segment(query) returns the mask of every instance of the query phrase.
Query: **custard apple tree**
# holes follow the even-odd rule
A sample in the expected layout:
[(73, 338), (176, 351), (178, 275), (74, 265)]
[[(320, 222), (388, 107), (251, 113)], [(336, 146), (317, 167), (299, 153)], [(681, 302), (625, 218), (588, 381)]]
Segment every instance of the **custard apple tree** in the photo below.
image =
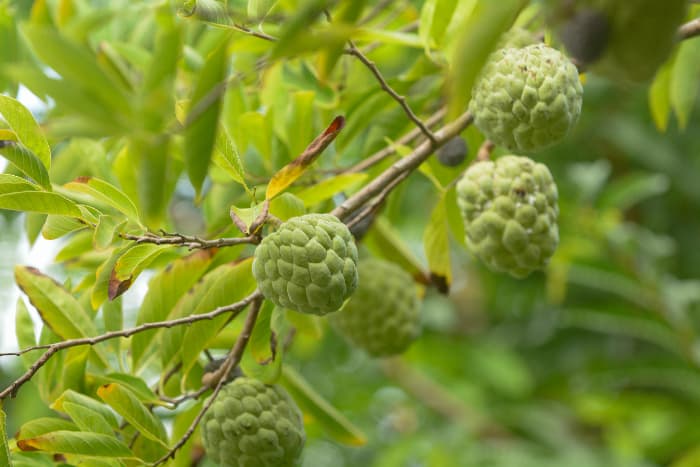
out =
[(686, 0), (396, 0), (0, 0), (0, 320), (0, 467), (247, 466), (700, 466), (700, 329), (699, 324), (700, 143), (697, 110), (700, 67), (700, 3)]

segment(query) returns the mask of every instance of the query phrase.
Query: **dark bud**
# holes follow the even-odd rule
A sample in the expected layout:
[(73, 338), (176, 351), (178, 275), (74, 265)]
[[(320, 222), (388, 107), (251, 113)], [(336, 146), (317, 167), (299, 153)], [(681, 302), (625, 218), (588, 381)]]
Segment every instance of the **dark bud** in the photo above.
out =
[(454, 167), (458, 166), (464, 162), (468, 153), (468, 147), (466, 141), (460, 136), (456, 136), (448, 141), (438, 150), (437, 157), (439, 162), (443, 165), (449, 167)]
[(593, 63), (603, 55), (607, 46), (610, 32), (610, 22), (607, 16), (603, 12), (593, 9), (582, 9), (573, 15), (569, 20), (564, 23), (559, 32), (560, 39), (569, 53), (572, 59), (577, 63), (584, 66)]
[[(372, 225), (375, 218), (375, 213), (370, 213), (361, 219), (356, 222), (351, 223), (349, 229), (356, 241), (360, 241), (370, 229)], [(350, 223), (357, 215), (361, 210), (353, 214), (349, 220)]]

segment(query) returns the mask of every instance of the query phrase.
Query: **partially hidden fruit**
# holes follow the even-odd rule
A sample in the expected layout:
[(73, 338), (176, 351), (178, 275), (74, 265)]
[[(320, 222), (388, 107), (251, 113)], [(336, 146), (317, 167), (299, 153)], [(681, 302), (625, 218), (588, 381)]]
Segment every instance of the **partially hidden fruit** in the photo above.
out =
[(411, 275), (393, 263), (378, 259), (363, 259), (359, 265), (360, 282), (356, 292), (338, 313), (329, 316), (329, 320), (336, 330), (350, 342), (375, 357), (394, 355), (403, 352), (418, 336), (420, 332), (419, 300), (416, 288)]
[(256, 379), (240, 377), (222, 387), (217, 397), (202, 419), (201, 426), (202, 439), (207, 456), (222, 467), (246, 467), (250, 466), (271, 467), (290, 467), (296, 465), (305, 443), (305, 433), (302, 420), (302, 415), (295, 403), (283, 388), (264, 384)]
[(456, 167), (463, 163), (468, 153), (468, 146), (465, 140), (460, 136), (455, 136), (446, 142), (437, 152), (437, 160), (443, 165), (449, 167)]
[(474, 117), (474, 123), (484, 135), (496, 144), (512, 150), (531, 152), (551, 145), (559, 141), (573, 128), (580, 114), (582, 102), (582, 89), (576, 68), (561, 52), (541, 44), (518, 48), (505, 48), (493, 53), (482, 71), (474, 87), (469, 108)]
[(253, 274), (263, 295), (276, 305), (301, 312), (321, 315), (338, 310), (346, 299), (353, 293), (357, 285), (358, 277), (357, 269), (358, 253), (354, 240), (348, 228), (334, 216), (329, 214), (310, 214), (290, 219), (281, 225), (278, 230), (266, 236), (254, 251)]
[(545, 268), (558, 245), (558, 225), (557, 187), (547, 167), (526, 157), (510, 155), (491, 161), (477, 162), (467, 170), (457, 186), (457, 200), (465, 224), (466, 242), (469, 250), (492, 270), (507, 273), (517, 278), (524, 278), (534, 271)]
[(593, 63), (601, 57), (607, 48), (609, 41), (611, 24), (607, 14), (600, 10), (589, 8), (583, 8), (566, 21), (559, 30), (559, 37), (571, 57), (581, 66), (586, 66)]

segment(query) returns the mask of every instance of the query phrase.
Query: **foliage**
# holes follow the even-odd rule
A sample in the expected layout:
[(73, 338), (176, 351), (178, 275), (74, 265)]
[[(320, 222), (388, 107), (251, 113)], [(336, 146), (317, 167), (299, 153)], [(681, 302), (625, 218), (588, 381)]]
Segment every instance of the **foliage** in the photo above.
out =
[[(511, 27), (525, 27), (562, 51), (545, 1), (423, 0), (333, 2), (321, 0), (200, 0), (196, 1), (0, 0), (0, 154), (8, 162), (0, 178), (0, 245), (12, 260), (19, 229), (31, 245), (50, 240), (61, 245), (50, 271), (5, 261), (0, 276), (11, 275), (23, 294), (10, 311), (20, 352), (2, 355), (0, 371), (0, 464), (19, 466), (214, 465), (204, 456), (198, 422), (224, 383), (241, 372), (269, 384), (282, 384), (303, 412), (307, 440), (302, 465), (453, 466), (700, 466), (700, 321), (700, 257), (696, 236), (700, 228), (700, 138), (691, 129), (698, 125), (699, 28), (682, 27), (671, 55), (648, 83), (632, 85), (585, 72), (581, 119), (563, 141), (529, 156), (548, 166), (559, 188), (559, 245), (546, 270), (520, 280), (490, 271), (468, 254), (454, 187), (468, 166), (478, 159), (505, 155), (472, 127), (467, 107), (480, 70)], [(404, 355), (375, 360), (339, 337), (324, 318), (277, 307), (261, 296), (252, 273), (253, 249), (282, 222), (302, 214), (331, 212), (356, 236), (361, 257), (378, 257), (402, 267), (421, 287), (423, 332)], [(432, 154), (457, 135), (472, 149), (462, 163), (443, 165)], [(700, 5), (690, 5), (686, 21), (700, 16)]]

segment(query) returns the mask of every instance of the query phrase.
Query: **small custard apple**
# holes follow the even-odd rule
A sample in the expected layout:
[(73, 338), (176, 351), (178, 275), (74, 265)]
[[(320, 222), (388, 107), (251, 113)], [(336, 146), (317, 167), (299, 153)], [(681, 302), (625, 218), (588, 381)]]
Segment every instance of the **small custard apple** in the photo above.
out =
[(544, 268), (558, 245), (557, 206), (558, 191), (550, 172), (546, 166), (523, 156), (508, 155), (493, 161), (477, 162), (467, 170), (457, 186), (457, 200), (465, 224), (466, 242), (469, 249), (491, 269), (500, 272), (506, 272), (517, 278), (524, 278), (534, 271)]
[(278, 230), (265, 237), (255, 250), (253, 266), (253, 274), (263, 295), (277, 306), (311, 314), (322, 315), (338, 310), (357, 287), (358, 277), (357, 266), (358, 254), (356, 245), (349, 229), (334, 216), (329, 214), (308, 214), (290, 219), (282, 224)]
[(290, 467), (296, 465), (305, 443), (305, 433), (300, 410), (284, 389), (278, 386), (270, 386), (251, 378), (239, 377), (224, 386), (201, 421), (202, 440), (207, 456), (222, 467)]
[(483, 134), (497, 145), (503, 146), (511, 150), (530, 152), (549, 146), (559, 141), (573, 128), (580, 114), (582, 102), (582, 89), (576, 67), (560, 52), (543, 44), (538, 44), (520, 48), (504, 48), (493, 53), (482, 70), (473, 89), (469, 109), (474, 117), (474, 123)]
[(356, 292), (345, 304), (339, 312), (329, 316), (329, 320), (334, 328), (350, 342), (375, 357), (389, 356), (404, 352), (420, 333), (419, 301), (416, 288), (411, 275), (393, 263), (378, 259), (363, 259), (359, 264), (360, 283)]

